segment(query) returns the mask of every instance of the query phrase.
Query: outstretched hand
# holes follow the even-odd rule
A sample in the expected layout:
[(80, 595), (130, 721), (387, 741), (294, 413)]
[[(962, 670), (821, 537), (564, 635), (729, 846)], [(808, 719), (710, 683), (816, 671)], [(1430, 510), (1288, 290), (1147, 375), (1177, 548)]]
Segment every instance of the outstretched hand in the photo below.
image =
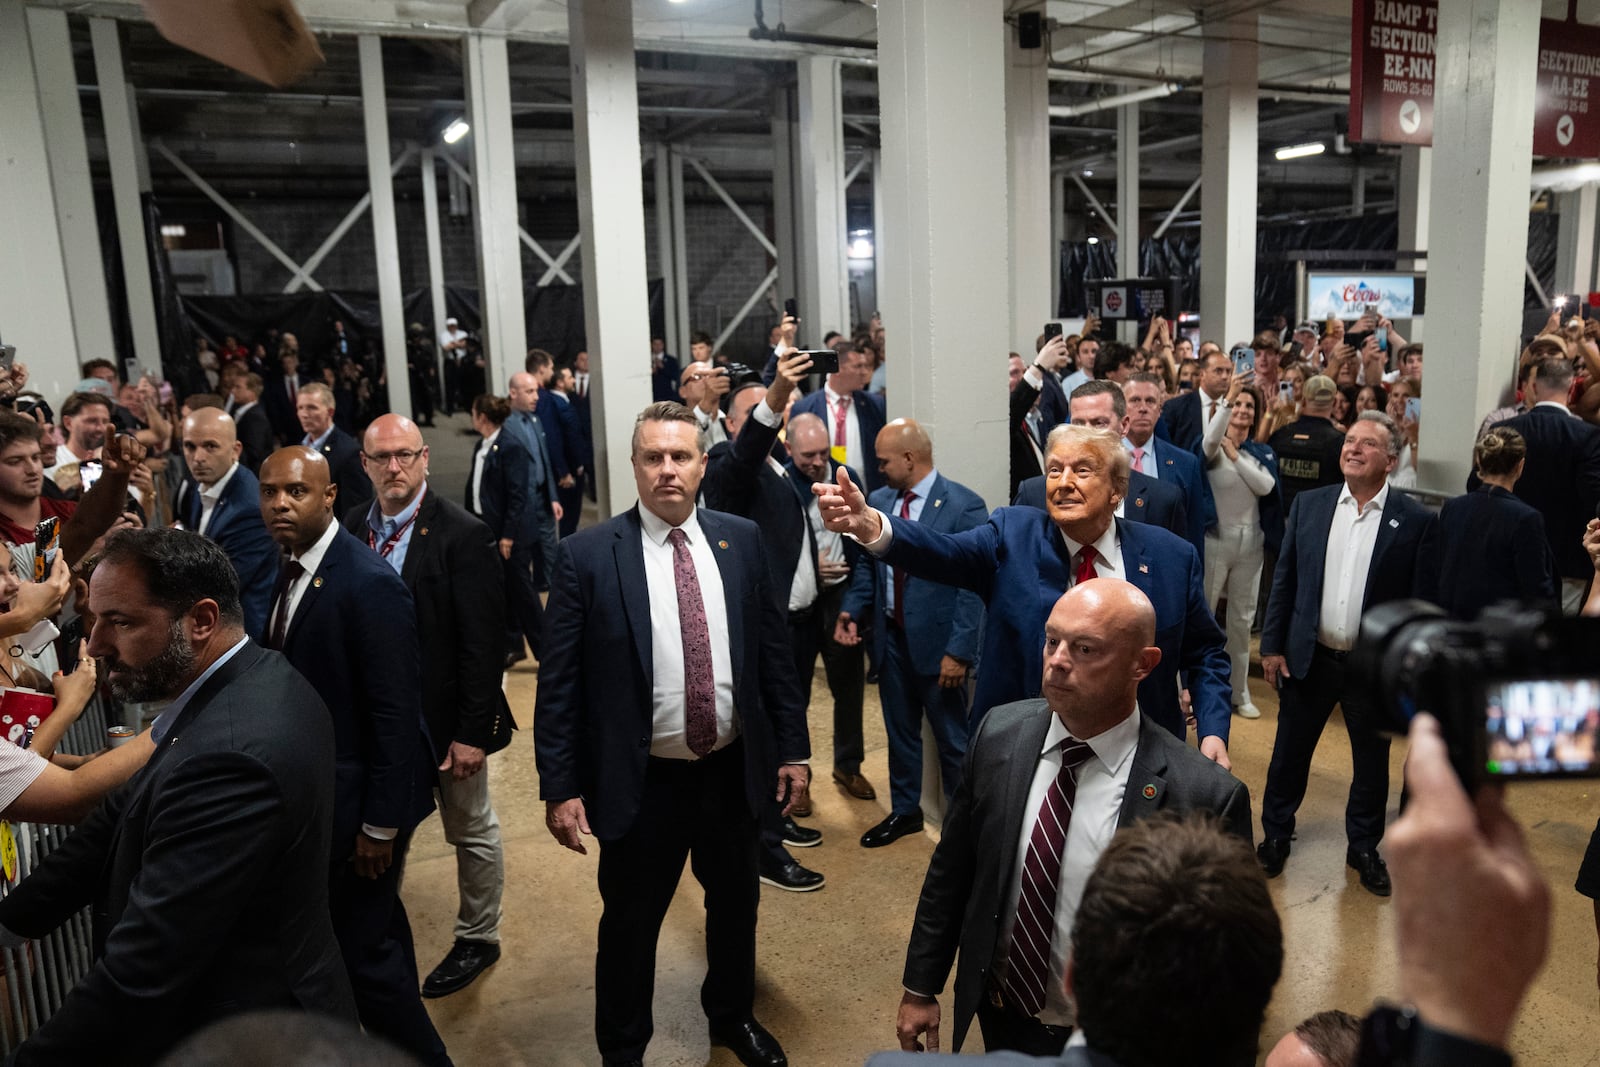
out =
[(836, 533), (849, 534), (865, 544), (875, 541), (882, 535), (882, 520), (875, 510), (868, 507), (865, 496), (851, 479), (847, 468), (839, 467), (836, 484), (824, 481), (813, 484), (812, 491), (817, 496), (820, 514), (827, 529)]

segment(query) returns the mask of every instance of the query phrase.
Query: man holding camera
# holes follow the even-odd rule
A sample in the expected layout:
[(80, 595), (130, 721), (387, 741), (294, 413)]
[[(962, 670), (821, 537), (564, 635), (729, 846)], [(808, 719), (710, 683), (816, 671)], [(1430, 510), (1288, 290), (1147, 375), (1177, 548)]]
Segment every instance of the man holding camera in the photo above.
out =
[(714, 367), (710, 362), (697, 360), (686, 367), (680, 377), (679, 395), (683, 403), (694, 412), (699, 429), (700, 448), (707, 453), (718, 444), (730, 438), (726, 418), (721, 409), (722, 398), (730, 392), (731, 378), (726, 370)]
[[(887, 421), (883, 399), (867, 391), (874, 368), (871, 354), (853, 347), (839, 354), (839, 369), (828, 376), (824, 387), (795, 402), (793, 415), (810, 413), (822, 419), (829, 430), (832, 459), (863, 474), (868, 492), (885, 484), (884, 478), (871, 451), (872, 445)], [(794, 322), (786, 318), (784, 325), (786, 345), (793, 345)]]

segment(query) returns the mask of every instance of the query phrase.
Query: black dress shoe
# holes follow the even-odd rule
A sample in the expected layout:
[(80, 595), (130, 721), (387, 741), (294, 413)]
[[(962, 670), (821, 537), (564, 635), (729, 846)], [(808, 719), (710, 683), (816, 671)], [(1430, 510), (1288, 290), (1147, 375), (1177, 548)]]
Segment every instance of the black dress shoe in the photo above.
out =
[(740, 1062), (748, 1067), (787, 1067), (787, 1059), (777, 1040), (757, 1022), (752, 1018), (735, 1023), (711, 1024), (710, 1037), (712, 1045), (726, 1047), (733, 1051)]
[(861, 847), (872, 848), (885, 846), (904, 836), (922, 831), (924, 825), (923, 816), (919, 810), (911, 813), (893, 814), (863, 834), (860, 840)]
[(1386, 865), (1376, 849), (1364, 850), (1349, 849), (1347, 853), (1347, 865), (1357, 870), (1362, 885), (1376, 896), (1388, 897), (1392, 890), (1390, 878)]
[(1267, 838), (1258, 846), (1257, 855), (1267, 877), (1272, 878), (1281, 874), (1291, 850), (1291, 843), (1289, 838)]
[(781, 865), (763, 861), (760, 866), (759, 879), (761, 883), (792, 892), (808, 892), (818, 890), (825, 885), (825, 876), (792, 861)]
[(820, 831), (800, 826), (791, 818), (782, 819), (782, 839), (784, 844), (793, 847), (813, 847), (821, 844), (822, 836)]
[(422, 987), (422, 996), (431, 999), (445, 996), (463, 989), (500, 958), (501, 952), (497, 943), (458, 939), (443, 961), (429, 974)]

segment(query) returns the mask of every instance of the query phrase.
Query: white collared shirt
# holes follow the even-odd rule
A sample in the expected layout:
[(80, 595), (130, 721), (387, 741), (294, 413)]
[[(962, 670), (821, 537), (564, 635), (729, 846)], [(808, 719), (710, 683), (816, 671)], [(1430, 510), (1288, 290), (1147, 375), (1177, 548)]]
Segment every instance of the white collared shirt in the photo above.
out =
[(239, 463), (236, 460), (226, 473), (211, 485), (202, 487), (200, 496), (201, 506), (201, 513), (197, 532), (203, 535), (207, 532), (210, 520), (217, 504), (239, 467)]
[(1330, 648), (1343, 651), (1353, 647), (1358, 633), (1368, 574), (1389, 491), (1388, 483), (1363, 507), (1358, 509), (1350, 489), (1346, 483), (1341, 489), (1328, 534), (1317, 638), (1318, 642)]
[[(305, 592), (310, 586), (316, 571), (339, 532), (340, 525), (330, 518), (329, 526), (319, 538), (302, 553), (291, 557), (302, 565), (303, 572), (291, 582), (285, 594), (288, 604), (284, 630), (286, 635)], [(268, 619), (276, 619), (276, 602), (273, 613)]]
[[(1114, 520), (1093, 544), (1097, 554), (1094, 566), (1097, 578), (1122, 579), (1126, 577), (1120, 542), (1120, 537)], [(1084, 545), (1068, 536), (1057, 527), (1057, 533), (1068, 550), (1071, 561), (1070, 572), (1075, 575), (1078, 555)]]
[(320, 452), (334, 430), (334, 424), (331, 423), (321, 434), (314, 438), (308, 433), (304, 435), (303, 444)]
[[(809, 520), (803, 526), (801, 551), (788, 598), (788, 610), (792, 612), (808, 609), (814, 605), (819, 592), (819, 572), (816, 566), (812, 526)], [(762, 399), (752, 411), (750, 417), (770, 428), (779, 427), (782, 418)], [(769, 452), (765, 459), (766, 466), (787, 482), (791, 479), (788, 470)], [(694, 408), (698, 418), (700, 409)]]
[(503, 427), (500, 427), (481, 441), (473, 462), (471, 488), (472, 509), (475, 515), (482, 516), (483, 512), (481, 497), (482, 480), (488, 456), (499, 436)]
[[(857, 399), (854, 395), (843, 397), (825, 384), (824, 393), (826, 411), (826, 427), (832, 458), (859, 471), (868, 470), (864, 453)], [(839, 454), (835, 440), (837, 408), (841, 399), (848, 400), (845, 421), (845, 450), (843, 455)]]
[[(1087, 879), (1116, 830), (1138, 740), (1141, 716), (1137, 705), (1125, 719), (1094, 737), (1082, 739), (1095, 753), (1080, 767), (1058, 882), (1045, 1005), (1038, 1018), (1051, 1025), (1071, 1025), (1076, 1019), (1064, 993), (1063, 978), (1074, 918)], [(1063, 766), (1060, 743), (1071, 735), (1059, 717), (1047, 711), (1051, 718), (1034, 771), (1022, 820), (1020, 840), (1010, 879), (1000, 944), (1008, 947), (1016, 916), (1020, 883), (1030, 841), (1048, 790)]]
[[(686, 682), (673, 547), (667, 539), (673, 527), (640, 503), (638, 511), (643, 535), (642, 544), (651, 623), (653, 676), (652, 683), (652, 756), (676, 759), (696, 759), (686, 740)], [(738, 736), (739, 728), (735, 713), (729, 619), (720, 569), (713, 548), (701, 527), (696, 508), (682, 525), (698, 582), (709, 635), (716, 695), (717, 738), (714, 748), (723, 748)]]
[[(925, 509), (938, 473), (936, 468), (931, 470), (910, 489), (911, 497), (905, 518), (913, 522), (920, 522), (920, 518)], [(895, 584), (892, 567), (889, 578), (885, 584), (884, 609), (886, 614), (892, 615), (895, 610)], [(898, 496), (894, 511), (895, 516), (900, 517), (901, 504), (904, 500), (904, 491)], [(885, 519), (885, 528), (890, 525)]]

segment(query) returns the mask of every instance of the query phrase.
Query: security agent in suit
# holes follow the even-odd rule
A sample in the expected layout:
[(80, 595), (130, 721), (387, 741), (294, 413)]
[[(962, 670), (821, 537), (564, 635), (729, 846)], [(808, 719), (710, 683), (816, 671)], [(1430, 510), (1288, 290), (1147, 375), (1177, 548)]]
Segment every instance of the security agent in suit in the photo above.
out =
[(421, 708), (420, 649), (412, 598), (390, 565), (333, 521), (335, 493), (322, 455), (301, 445), (274, 452), (262, 466), (260, 506), (272, 537), (287, 553), (274, 604), (268, 639), (311, 684), (332, 715), (336, 754), (330, 900), (334, 925), (364, 1028), (402, 1047), (423, 1062), (443, 1067), (451, 1061), (421, 1002), (411, 931), (398, 891), (412, 830), (432, 809), (433, 764)]
[(1226, 394), (1233, 376), (1232, 361), (1228, 354), (1218, 350), (1210, 350), (1200, 362), (1197, 387), (1166, 401), (1160, 409), (1160, 419), (1168, 441), (1177, 448), (1199, 454), (1205, 428)]
[(1527, 444), (1518, 432), (1508, 426), (1497, 426), (1485, 433), (1474, 446), (1474, 466), (1481, 483), (1475, 491), (1447, 500), (1439, 511), (1437, 567), (1439, 576), (1450, 576), (1438, 583), (1438, 605), (1460, 620), (1474, 620), (1485, 606), (1504, 600), (1530, 601), (1554, 608), (1561, 602), (1543, 516), (1514, 495), (1513, 490), (1525, 468)]
[[(861, 553), (850, 586), (837, 617), (835, 639), (842, 644), (859, 643), (863, 627), (872, 636), (889, 751), (891, 814), (860, 837), (863, 848), (881, 847), (922, 828), (922, 724), (925, 718), (936, 741), (943, 790), (948, 800), (958, 785), (968, 739), (968, 676), (977, 664), (984, 605), (976, 593), (898, 571)], [(983, 525), (988, 512), (981, 497), (935, 469), (931, 438), (914, 420), (897, 419), (881, 430), (874, 445), (886, 485), (870, 494), (869, 503), (878, 510), (951, 535)]]
[(90, 906), (95, 964), (55, 1012), (7, 1061), (18, 1064), (151, 1064), (187, 1035), (224, 1016), (270, 1007), (293, 1007), (355, 1020), (355, 1008), (329, 917), (327, 863), (334, 810), (335, 747), (332, 724), (318, 695), (280, 655), (262, 650), (246, 637), (234, 570), (220, 547), (189, 531), (127, 530), (110, 539), (93, 577), (88, 601), (96, 620), (88, 651), (111, 662), (110, 684), (120, 700), (171, 701), (152, 728), (158, 749), (140, 774), (112, 794), (63, 845), (0, 901), (0, 925), (13, 934), (38, 938)]
[(1180, 448), (1156, 436), (1164, 386), (1157, 376), (1143, 371), (1130, 376), (1122, 386), (1127, 410), (1124, 432), (1124, 444), (1129, 450), (1133, 468), (1149, 476), (1178, 486), (1184, 494), (1188, 531), (1184, 536), (1196, 549), (1197, 554), (1204, 564), (1205, 530), (1216, 525), (1215, 506), (1211, 496), (1210, 484), (1197, 454)]
[(334, 513), (337, 520), (341, 522), (349, 512), (362, 510), (372, 497), (372, 485), (361, 462), (359, 445), (351, 435), (334, 424), (335, 402), (332, 390), (320, 383), (310, 383), (299, 391), (298, 417), (305, 434), (300, 443), (319, 452), (325, 458), (333, 485), (338, 487)]
[(259, 375), (241, 372), (234, 379), (229, 395), (232, 405), (229, 410), (235, 421), (237, 439), (242, 447), (240, 461), (254, 476), (262, 462), (276, 447), (272, 425), (260, 400), (264, 383)]
[(242, 445), (235, 437), (235, 419), (216, 408), (201, 408), (185, 418), (182, 425), (183, 453), (191, 475), (181, 517), (184, 528), (204, 535), (221, 546), (232, 563), (239, 583), (246, 633), (254, 640), (265, 641), (271, 603), (279, 565), (279, 553), (261, 518), (258, 501), (259, 485), (256, 477), (242, 462)]
[(429, 452), (417, 425), (403, 416), (388, 413), (370, 423), (363, 437), (363, 458), (377, 491), (368, 513), (349, 516), (344, 526), (395, 569), (415, 601), (422, 657), (422, 710), (433, 746), (444, 836), (456, 851), (459, 906), (452, 950), (423, 983), (423, 997), (441, 997), (465, 987), (498, 959), (504, 864), (500, 825), (490, 797), (486, 756), (507, 747), (516, 728), (502, 687), (503, 662), (501, 646), (506, 611), (501, 562), (494, 536), (487, 526), (428, 485)]
[(1061, 1051), (1074, 1020), (1062, 986), (1073, 920), (1087, 876), (1117, 829), (1164, 811), (1209, 811), (1249, 847), (1251, 822), (1248, 790), (1241, 782), (1170, 735), (1143, 714), (1138, 689), (1162, 659), (1154, 608), (1144, 594), (1129, 582), (1105, 578), (1080, 583), (1056, 600), (1042, 629), (1042, 697), (993, 708), (974, 732), (961, 785), (952, 802), (924, 882), (908, 950), (896, 1027), (902, 1048), (913, 1049), (921, 1037), (936, 1045), (942, 1016), (937, 997), (956, 963), (952, 1047), (959, 1052), (974, 1014), (979, 1018), (986, 1047), (1053, 1056)]
[[(539, 424), (549, 451), (553, 473), (557, 480), (557, 501), (561, 509), (556, 525), (558, 537), (567, 535), (576, 529), (577, 516), (568, 500), (567, 493), (576, 492), (584, 475), (586, 463), (586, 450), (577, 415), (565, 395), (550, 386), (555, 375), (554, 360), (550, 353), (536, 348), (530, 350), (525, 361), (526, 372), (533, 376), (536, 386), (532, 414)], [(540, 564), (547, 566), (548, 555)], [(541, 580), (541, 589), (548, 584)]]
[(577, 530), (582, 516), (583, 500), (588, 482), (592, 475), (593, 459), (592, 436), (588, 421), (588, 406), (586, 397), (581, 401), (577, 398), (574, 372), (570, 366), (563, 365), (556, 369), (549, 392), (556, 397), (567, 414), (563, 416), (563, 426), (570, 426), (572, 437), (566, 445), (568, 454), (578, 457), (573, 472), (575, 476), (571, 485), (558, 487), (558, 497), (563, 509), (563, 516), (557, 525), (560, 537), (569, 536)]
[(508, 435), (517, 439), (528, 456), (527, 475), (527, 510), (534, 536), (534, 570), (536, 585), (543, 586), (549, 581), (547, 572), (559, 539), (559, 525), (566, 512), (559, 498), (560, 482), (571, 475), (565, 473), (557, 456), (560, 445), (560, 435), (549, 433), (537, 410), (542, 394), (535, 376), (526, 372), (520, 372), (511, 376), (508, 394), (510, 410), (504, 424)]
[[(1188, 533), (1187, 520), (1182, 490), (1173, 485), (1130, 470), (1128, 493), (1120, 505), (1121, 517), (1161, 527), (1180, 537), (1186, 537)], [(1022, 481), (1012, 502), (1013, 506), (1028, 506), (1047, 512), (1046, 479), (1042, 475)]]
[(507, 669), (526, 656), (522, 647), (523, 638), (535, 659), (542, 661), (544, 646), (544, 612), (533, 574), (534, 550), (541, 522), (529, 502), (531, 460), (519, 437), (505, 429), (514, 416), (504, 399), (484, 394), (472, 401), (472, 424), (481, 437), (474, 451), (465, 496), (466, 510), (484, 521), (495, 537), (501, 558), (508, 608), (508, 630), (502, 639), (503, 667)]
[(268, 376), (265, 382), (262, 402), (276, 438), (286, 444), (301, 439), (304, 432), (298, 416), (298, 394), (301, 388), (311, 383), (310, 378), (299, 372), (299, 357), (297, 352), (290, 351), (280, 354), (280, 372)]
[[(811, 414), (821, 418), (829, 431), (833, 458), (865, 475), (868, 491), (879, 488), (885, 483), (872, 454), (873, 442), (887, 421), (883, 399), (867, 391), (874, 368), (871, 353), (852, 348), (840, 355), (840, 371), (827, 377), (825, 388), (812, 392), (794, 403), (791, 415)], [(785, 329), (792, 329), (786, 318)]]
[(701, 996), (715, 1042), (730, 1045), (743, 1064), (784, 1065), (779, 1044), (753, 1018), (759, 810), (769, 797), (804, 798), (809, 750), (804, 707), (799, 704), (786, 628), (753, 522), (694, 507), (704, 465), (692, 412), (673, 402), (646, 407), (635, 429), (632, 458), (640, 506), (564, 541), (558, 554), (550, 600), (550, 644), (543, 662), (535, 718), (536, 755), (547, 824), (560, 844), (584, 854), (583, 837), (592, 833), (601, 843), (598, 877), (604, 908), (599, 930), (596, 975), (596, 1039), (606, 1064), (640, 1064), (653, 1029), (651, 1010), (657, 937), (687, 856), (706, 893), (708, 971)]
[[(1068, 420), (1068, 401), (1061, 388), (1059, 373), (1068, 364), (1067, 338), (1057, 334), (1040, 345), (1034, 361), (1023, 368), (1020, 377), (1012, 384), (1009, 399), (1008, 421), (1010, 429), (1010, 476), (1009, 495), (1015, 498), (1023, 481), (1042, 475), (1044, 461), (1043, 448), (1045, 438), (1054, 425)], [(1011, 358), (1020, 362), (1021, 357), (1012, 352)]]
[(1281, 689), (1278, 727), (1262, 799), (1263, 841), (1258, 852), (1269, 878), (1280, 873), (1289, 854), (1297, 810), (1304, 797), (1314, 750), (1334, 704), (1340, 704), (1352, 747), (1353, 772), (1346, 812), (1347, 864), (1359, 872), (1363, 886), (1378, 896), (1390, 895), (1390, 878), (1377, 849), (1383, 835), (1388, 792), (1389, 739), (1379, 732), (1379, 713), (1351, 683), (1346, 662), (1363, 612), (1383, 602), (1410, 597), (1434, 598), (1431, 565), (1435, 552), (1438, 519), (1422, 505), (1387, 486), (1398, 460), (1400, 437), (1396, 424), (1380, 411), (1360, 414), (1346, 435), (1341, 461), (1345, 484), (1301, 492), (1291, 509), (1275, 572), (1261, 638), (1262, 669), (1267, 683)]

